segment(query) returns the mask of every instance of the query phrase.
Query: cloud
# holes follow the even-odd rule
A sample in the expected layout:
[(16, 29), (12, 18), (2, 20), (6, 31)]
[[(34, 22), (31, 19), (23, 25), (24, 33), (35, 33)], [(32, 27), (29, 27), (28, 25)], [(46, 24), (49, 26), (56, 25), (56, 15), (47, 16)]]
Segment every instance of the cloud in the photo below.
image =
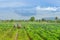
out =
[(6, 20), (9, 19), (7, 20), (13, 19), (17, 20), (21, 18), (20, 17), (18, 14), (12, 13), (4, 13), (6, 14), (2, 13), (0, 15), (0, 19)]
[(33, 16), (37, 19), (40, 19), (46, 17), (44, 18), (49, 17), (56, 17), (56, 16), (60, 18), (60, 10), (59, 12), (60, 8), (60, 7), (56, 8), (58, 7), (43, 7), (43, 8), (39, 6), (40, 7), (36, 6), (38, 7), (28, 8), (0, 8), (0, 19), (26, 19), (24, 20), (31, 18), (29, 17)]
[(6, 20), (9, 19), (7, 20), (12, 19), (17, 19), (15, 20), (21, 19), (21, 16), (15, 13), (14, 10), (10, 9), (3, 9), (1, 10), (0, 8), (0, 19)]
[(22, 8), (20, 9), (15, 9), (15, 11), (16, 13), (21, 15), (24, 16), (29, 16), (36, 15), (35, 11), (36, 10), (32, 8), (28, 8), (24, 9)]
[(34, 15), (36, 19), (39, 19), (49, 17), (56, 17), (56, 16), (60, 18), (59, 14), (60, 16), (60, 10), (59, 12), (60, 8), (60, 7), (43, 7), (37, 6), (36, 8), (35, 6), (36, 14), (37, 15)]
[[(21, 16), (23, 16), (23, 19), (25, 17), (26, 19), (29, 19), (31, 16), (34, 16), (36, 19), (40, 19), (45, 17), (56, 17), (57, 16), (57, 17), (60, 17), (60, 16), (59, 16), (60, 14), (59, 13), (60, 13), (59, 9), (60, 10), (60, 7), (40, 7), (40, 6), (35, 7), (33, 9), (31, 8), (30, 9), (28, 8), (28, 9), (25, 9), (23, 8), (23, 10), (20, 9), (20, 10), (18, 10), (20, 12), (19, 14), (20, 14)], [(21, 11), (21, 12), (20, 11)], [(59, 11), (59, 12), (58, 11)], [(18, 14), (18, 13), (17, 13)]]
[[(40, 19), (44, 17), (53, 17), (57, 16), (60, 17), (60, 0), (43, 0), (45, 1), (41, 0), (0, 0), (0, 18), (3, 19), (28, 19), (32, 16), (35, 16), (37, 18), (35, 19)], [(56, 7), (57, 6), (59, 7)], [(19, 9), (19, 7), (20, 7), (20, 8)], [(30, 7), (31, 7), (31, 8), (30, 9)], [(18, 9), (17, 10), (17, 8), (18, 8)]]
[(58, 9), (55, 7), (51, 7), (43, 8), (39, 6), (38, 7), (37, 5), (36, 10), (42, 10), (46, 11), (44, 10), (51, 11), (56, 11)]

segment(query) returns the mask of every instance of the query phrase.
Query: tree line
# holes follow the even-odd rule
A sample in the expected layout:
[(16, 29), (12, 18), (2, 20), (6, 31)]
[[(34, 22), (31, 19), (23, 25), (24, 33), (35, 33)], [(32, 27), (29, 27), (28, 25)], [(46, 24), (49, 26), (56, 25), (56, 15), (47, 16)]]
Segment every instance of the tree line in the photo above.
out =
[(2, 20), (0, 21), (11, 22), (55, 22), (60, 23), (60, 19), (57, 17), (55, 17), (55, 20), (46, 20), (45, 18), (39, 19), (35, 19), (35, 17), (33, 16), (28, 20), (12, 20), (14, 19), (8, 20)]

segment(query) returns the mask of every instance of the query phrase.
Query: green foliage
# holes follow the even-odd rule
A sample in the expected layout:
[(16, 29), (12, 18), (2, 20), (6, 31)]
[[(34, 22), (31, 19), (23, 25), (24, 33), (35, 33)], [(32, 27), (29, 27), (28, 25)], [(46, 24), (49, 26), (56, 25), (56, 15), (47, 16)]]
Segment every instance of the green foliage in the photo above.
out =
[(46, 21), (43, 17), (42, 20), (42, 21)]
[(10, 22), (13, 22), (15, 20), (11, 19)]
[[(9, 22), (11, 23), (1, 23), (0, 26), (0, 40), (15, 40), (15, 38), (17, 38), (16, 40), (60, 40), (60, 24), (54, 24), (56, 23), (52, 24), (48, 24), (47, 22), (47, 24), (43, 24), (36, 22), (32, 22), (26, 23), (28, 22), (24, 23), (26, 22), (20, 23), (22, 24), (22, 28), (20, 29), (16, 29), (18, 28), (14, 29), (13, 27), (13, 23)], [(19, 37), (17, 37), (17, 36), (18, 36)]]
[(31, 21), (35, 21), (35, 17), (31, 17), (30, 20)]

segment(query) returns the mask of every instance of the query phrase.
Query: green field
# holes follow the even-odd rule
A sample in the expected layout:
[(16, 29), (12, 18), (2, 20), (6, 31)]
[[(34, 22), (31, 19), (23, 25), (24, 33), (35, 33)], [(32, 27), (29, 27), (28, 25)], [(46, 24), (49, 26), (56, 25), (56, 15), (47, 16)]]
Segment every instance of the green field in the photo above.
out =
[(19, 29), (18, 28), (14, 28), (13, 25), (15, 23), (8, 23), (10, 22), (7, 23), (3, 22), (1, 23), (0, 24), (0, 40), (60, 40), (60, 24), (52, 23), (53, 24), (49, 23), (50, 24), (46, 23), (42, 23), (32, 22), (21, 22), (19, 23), (23, 26)]

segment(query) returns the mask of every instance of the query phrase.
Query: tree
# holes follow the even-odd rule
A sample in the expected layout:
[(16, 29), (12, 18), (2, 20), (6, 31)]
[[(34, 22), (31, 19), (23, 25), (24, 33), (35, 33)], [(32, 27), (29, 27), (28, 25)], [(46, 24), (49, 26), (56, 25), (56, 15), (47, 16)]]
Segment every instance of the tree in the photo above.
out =
[(55, 17), (55, 22), (57, 22), (58, 18), (59, 17)]
[(43, 19), (42, 17), (42, 21), (45, 21), (44, 17)]
[(35, 17), (31, 17), (30, 20), (31, 21), (35, 21)]
[(11, 19), (10, 22), (13, 22), (15, 20)]
[(58, 20), (58, 17), (55, 17), (55, 20)]

